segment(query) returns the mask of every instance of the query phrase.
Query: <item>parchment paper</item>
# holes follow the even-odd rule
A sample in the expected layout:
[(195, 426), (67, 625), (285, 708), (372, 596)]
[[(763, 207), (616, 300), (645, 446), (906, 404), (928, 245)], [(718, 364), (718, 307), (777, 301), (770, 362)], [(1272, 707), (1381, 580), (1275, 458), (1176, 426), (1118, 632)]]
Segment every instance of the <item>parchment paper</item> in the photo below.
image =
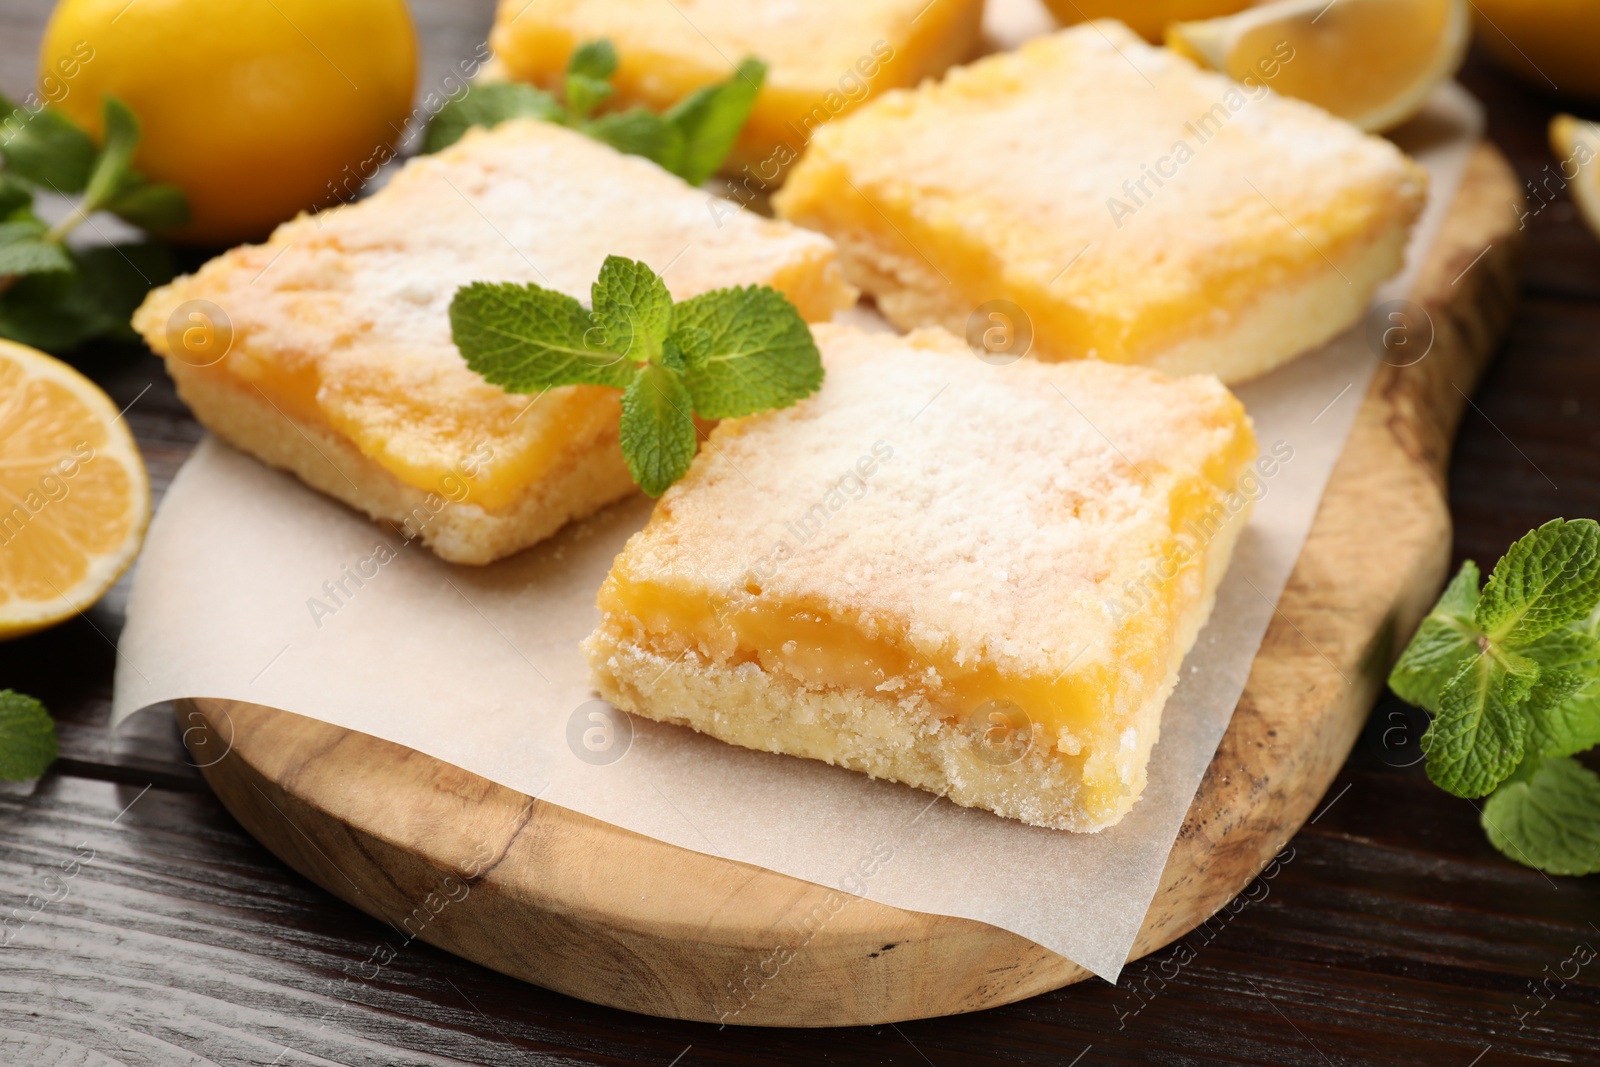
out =
[[(511, 560), (485, 569), (450, 566), (342, 506), (210, 439), (202, 444), (175, 480), (149, 532), (120, 642), (114, 722), (157, 702), (190, 697), (233, 698), (285, 709), (406, 745), (515, 789), (682, 847), (755, 864), (901, 907), (976, 919), (1016, 932), (1115, 981), (1148, 908), (1176, 833), (1241, 693), (1249, 668), (1378, 360), (1360, 329), (1240, 390), (1266, 451), (1283, 442), (1294, 454), (1268, 484), (1165, 716), (1145, 795), (1123, 822), (1094, 836), (1047, 831), (935, 800), (928, 794), (801, 759), (746, 751), (681, 729), (637, 720), (614, 762), (599, 763), (580, 738), (597, 721), (578, 643), (596, 623), (595, 593), (614, 555), (649, 514), (649, 501), (635, 497)], [(1443, 90), (1406, 145), (1432, 172), (1432, 198), (1404, 275), (1383, 288), (1380, 302), (1407, 294), (1422, 250), (1430, 246), (1482, 125), (1478, 106), (1458, 87)], [(327, 591), (349, 573), (369, 575), (336, 600)]]

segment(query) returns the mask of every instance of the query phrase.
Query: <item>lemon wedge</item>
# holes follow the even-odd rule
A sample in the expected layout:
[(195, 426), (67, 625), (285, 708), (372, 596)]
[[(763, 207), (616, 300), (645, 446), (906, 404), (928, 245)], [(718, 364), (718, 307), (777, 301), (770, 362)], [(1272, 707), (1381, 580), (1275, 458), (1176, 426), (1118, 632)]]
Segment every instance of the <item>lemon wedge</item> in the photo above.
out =
[(132, 436), (112, 401), (93, 383), (67, 365), (39, 351), (0, 340), (0, 640), (17, 637), (65, 620), (91, 606), (109, 589), (137, 555), (149, 519), (150, 501), (146, 472)]
[(1438, 85), (1453, 75), (1464, 59), (1472, 31), (1468, 0), (1280, 0), (1222, 18), (1174, 24), (1167, 29), (1167, 45), (1201, 64), (1223, 72), (1240, 81), (1263, 83), (1280, 94), (1308, 100), (1372, 133), (1393, 128), (1417, 113)]
[(1560, 114), (1552, 119), (1549, 132), (1551, 145), (1560, 160), (1560, 176), (1571, 185), (1574, 199), (1590, 228), (1600, 237), (1600, 163), (1600, 123), (1582, 121), (1570, 115)]

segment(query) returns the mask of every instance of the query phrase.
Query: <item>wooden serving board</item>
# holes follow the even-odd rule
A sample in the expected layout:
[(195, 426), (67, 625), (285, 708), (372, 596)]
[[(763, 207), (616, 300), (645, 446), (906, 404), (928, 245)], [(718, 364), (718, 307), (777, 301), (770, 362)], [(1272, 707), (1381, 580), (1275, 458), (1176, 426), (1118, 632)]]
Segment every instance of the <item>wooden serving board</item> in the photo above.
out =
[[(770, 871), (678, 848), (528, 797), (405, 747), (279, 710), (235, 702), (193, 701), (177, 709), (186, 741), (214, 791), (245, 828), (301, 873), (341, 898), (393, 926), (401, 939), (417, 937), (504, 973), (591, 1001), (664, 1017), (755, 1025), (814, 1026), (869, 1024), (973, 1011), (1017, 1000), (1086, 978), (1083, 968), (1016, 935), (979, 922), (906, 911)], [(1487, 145), (1478, 147), (1443, 232), (1413, 294), (1430, 314), (1437, 335), (1427, 357), (1405, 368), (1384, 364), (1373, 381), (1220, 748), (1188, 812), (1131, 959), (1165, 946), (1213, 915), (1254, 879), (1312, 813), (1351, 748), (1391, 662), (1442, 585), (1452, 543), (1444, 480), (1450, 445), (1468, 395), (1508, 322), (1518, 289), (1520, 187), (1504, 158)], [(804, 943), (799, 918), (810, 914), (828, 917)]]

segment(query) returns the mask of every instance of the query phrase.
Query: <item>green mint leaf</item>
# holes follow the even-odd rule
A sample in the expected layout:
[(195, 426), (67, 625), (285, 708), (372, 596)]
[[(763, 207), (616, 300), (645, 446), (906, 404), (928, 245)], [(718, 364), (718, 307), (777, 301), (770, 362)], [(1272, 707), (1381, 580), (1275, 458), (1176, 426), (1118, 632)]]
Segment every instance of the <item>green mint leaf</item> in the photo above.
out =
[(104, 204), (104, 208), (131, 224), (148, 231), (161, 231), (181, 226), (190, 220), (189, 204), (182, 191), (173, 185), (151, 183), (131, 174), (130, 180)]
[(1536, 641), (1519, 648), (1519, 652), (1545, 667), (1556, 668), (1591, 664), (1600, 658), (1600, 607), (1586, 619), (1555, 630)]
[(624, 392), (621, 403), (620, 437), (623, 454), (635, 482), (649, 495), (657, 497), (687, 472), (696, 450), (697, 434), (692, 412), (692, 401), (680, 372), (661, 364), (650, 364), (639, 370)]
[(9, 115), (0, 126), (0, 155), (15, 176), (35, 186), (63, 194), (71, 194), (83, 191), (94, 168), (97, 150), (93, 140), (81, 129), (59, 112), (49, 107), (31, 113), (0, 96), (0, 111)]
[(1526, 748), (1529, 756), (1558, 757), (1580, 753), (1600, 743), (1600, 680), (1591, 668), (1542, 668), (1539, 678), (1520, 710), (1530, 722)]
[(40, 777), (55, 759), (59, 751), (53, 722), (39, 701), (8, 689), (0, 691), (0, 780), (22, 781)]
[(31, 218), (0, 223), (0, 276), (21, 275), (56, 272), (71, 272), (73, 267), (72, 259), (59, 243), (45, 239), (47, 229), (43, 223)]
[(618, 58), (615, 48), (609, 40), (602, 38), (581, 43), (570, 55), (566, 73), (570, 76), (580, 76), (604, 82), (609, 80), (617, 68)]
[(1515, 861), (1551, 874), (1575, 876), (1600, 872), (1600, 778), (1570, 758), (1547, 759), (1527, 774), (1501, 787), (1485, 802), (1480, 819), (1493, 847)]
[(1473, 618), (1479, 595), (1480, 576), (1476, 564), (1469, 560), (1463, 564), (1398, 660), (1389, 679), (1390, 687), (1407, 702), (1437, 714), (1439, 695), (1447, 683), (1459, 673), (1466, 662), (1480, 653), (1479, 632)]
[(567, 109), (573, 119), (580, 122), (591, 116), (599, 105), (615, 93), (615, 88), (607, 81), (580, 74), (569, 74), (566, 79), (564, 89), (564, 97)]
[(1527, 747), (1530, 756), (1568, 756), (1600, 744), (1600, 632), (1600, 609), (1584, 622), (1557, 630), (1520, 651), (1540, 665), (1540, 676), (1522, 707), (1530, 723)]
[(1518, 707), (1537, 681), (1538, 667), (1533, 661), (1509, 652), (1485, 652), (1463, 666), (1459, 674), (1444, 687), (1439, 696), (1439, 710), (1421, 742), (1427, 758), (1427, 772), (1433, 783), (1460, 797), (1485, 796), (1514, 772), (1524, 755), (1528, 721)]
[(17, 221), (30, 215), (34, 196), (32, 188), (8, 173), (0, 170), (0, 221)]
[(176, 273), (167, 247), (157, 242), (141, 242), (127, 245), (93, 247), (74, 253), (78, 282), (70, 291), (62, 311), (80, 320), (87, 335), (142, 343), (142, 339), (132, 330), (129, 320), (151, 288), (170, 282)]
[(565, 120), (565, 111), (552, 94), (525, 84), (508, 82), (475, 85), (463, 96), (444, 105), (430, 122), (423, 139), (422, 149), (423, 153), (433, 153), (455, 143), (472, 127), (492, 128), (509, 119), (526, 118), (560, 122)]
[(668, 168), (692, 185), (701, 185), (721, 166), (747, 120), (765, 80), (767, 65), (758, 59), (748, 58), (740, 63), (733, 77), (717, 85), (702, 87), (681, 100), (665, 113), (665, 117), (683, 132), (684, 142), (682, 159), (678, 166)]
[(663, 281), (644, 263), (611, 254), (604, 262), (592, 290), (593, 315), (602, 329), (604, 348), (636, 362), (658, 362), (672, 320), (673, 301)]
[(557, 386), (582, 384), (625, 387), (636, 372), (636, 365), (601, 345), (603, 331), (588, 310), (570, 296), (531, 284), (476, 282), (458, 289), (451, 303), (450, 316), (453, 338), (469, 367), (489, 381), (511, 392), (526, 393)]
[(1474, 614), (1478, 628), (1492, 640), (1511, 648), (1528, 644), (1561, 627), (1586, 619), (1600, 601), (1600, 525), (1591, 520), (1555, 520), (1538, 528), (1515, 543), (1493, 570)]
[(662, 353), (659, 360), (660, 364), (680, 373), (685, 372), (687, 364), (685, 355), (678, 338), (669, 334), (664, 340), (662, 346)]
[(84, 192), (82, 211), (84, 216), (103, 208), (132, 181), (131, 160), (140, 138), (139, 122), (133, 112), (113, 96), (107, 95), (103, 102), (103, 144)]
[(786, 407), (818, 389), (824, 379), (821, 359), (808, 326), (784, 295), (765, 285), (711, 291), (674, 306), (673, 333), (686, 358), (685, 382), (694, 400), (695, 410), (705, 418), (717, 419), (743, 416), (770, 409)]
[(153, 242), (109, 247), (101, 246), (71, 252), (76, 269), (73, 273), (37, 274), (23, 277), (0, 297), (0, 336), (59, 355), (69, 352), (89, 340), (102, 337), (131, 342), (139, 340), (129, 324), (129, 318), (152, 286), (168, 283), (174, 275), (170, 254), (164, 246)]
[(615, 49), (608, 40), (601, 39), (587, 42), (576, 48), (569, 59), (564, 87), (565, 104), (573, 118), (580, 121), (589, 118), (597, 107), (616, 92), (610, 82), (618, 61)]
[(644, 157), (671, 172), (677, 173), (684, 151), (684, 137), (680, 129), (659, 115), (644, 108), (635, 107), (622, 112), (612, 112), (582, 123), (579, 128), (582, 132), (624, 153)]

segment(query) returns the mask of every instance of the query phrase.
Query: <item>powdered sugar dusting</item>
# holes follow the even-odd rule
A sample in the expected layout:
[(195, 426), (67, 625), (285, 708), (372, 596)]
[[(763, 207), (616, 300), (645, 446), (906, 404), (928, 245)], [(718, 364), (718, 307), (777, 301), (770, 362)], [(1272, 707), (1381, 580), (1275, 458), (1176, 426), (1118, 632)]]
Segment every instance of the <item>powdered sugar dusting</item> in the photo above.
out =
[(840, 326), (814, 327), (829, 371), (821, 392), (793, 407), (725, 424), (716, 431), (688, 476), (664, 496), (651, 527), (634, 539), (619, 565), (632, 577), (737, 599), (753, 596), (822, 604), (871, 632), (876, 625), (905, 631), (918, 652), (968, 666), (983, 662), (1047, 677), (1076, 659), (1084, 665), (1113, 659), (1119, 624), (1107, 604), (1140, 564), (1159, 557), (1173, 531), (1172, 492), (1248, 433), (1239, 403), (1212, 377), (1171, 380), (1151, 370), (1098, 363), (988, 365), (945, 331), (925, 330), (897, 339)]

